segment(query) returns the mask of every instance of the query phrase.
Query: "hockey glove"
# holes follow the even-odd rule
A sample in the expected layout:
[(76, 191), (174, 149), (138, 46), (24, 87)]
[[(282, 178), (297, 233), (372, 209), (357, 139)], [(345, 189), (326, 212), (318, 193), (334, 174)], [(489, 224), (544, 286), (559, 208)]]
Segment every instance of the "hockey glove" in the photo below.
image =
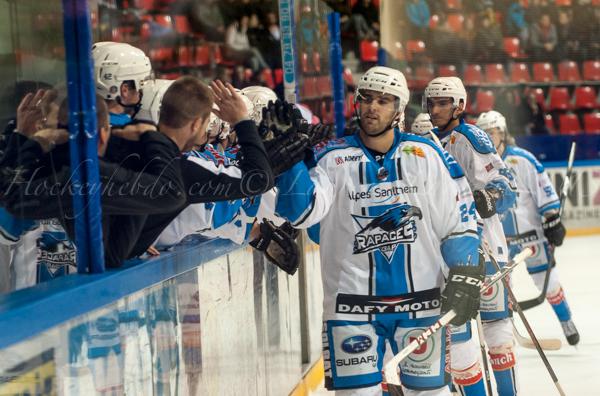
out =
[(485, 278), (484, 271), (485, 266), (481, 264), (477, 266), (467, 266), (451, 267), (447, 283), (441, 297), (441, 307), (442, 313), (447, 313), (451, 308), (457, 314), (450, 323), (455, 326), (459, 326), (476, 317), (480, 301), (480, 289)]
[(284, 101), (278, 100), (274, 102), (270, 101), (268, 105), (263, 110), (263, 116), (258, 128), (260, 136), (265, 142), (276, 138), (282, 134), (287, 134), (293, 131), (297, 131), (299, 126), (305, 123), (299, 110), (291, 104)]
[(309, 146), (309, 140), (307, 136), (302, 134), (293, 133), (291, 134), (281, 135), (271, 140), (263, 142), (268, 155), (274, 176), (276, 177), (293, 167), (297, 163), (303, 161), (306, 155), (307, 149)]
[(473, 192), (474, 199), (476, 208), (481, 217), (485, 219), (490, 217), (496, 214), (496, 202), (498, 198), (496, 190), (492, 189), (481, 189)]
[(298, 268), (299, 264), (299, 249), (295, 239), (298, 235), (298, 231), (292, 227), (289, 222), (283, 223), (280, 227), (276, 227), (271, 221), (264, 219), (260, 226), (260, 236), (249, 243), (258, 250), (263, 252), (267, 259), (290, 275), (294, 275)]
[(566, 232), (565, 228), (561, 221), (559, 214), (555, 213), (546, 218), (542, 225), (543, 229), (544, 235), (548, 240), (551, 245), (557, 246), (561, 246), (563, 242)]
[(316, 124), (314, 125), (309, 125), (306, 129), (306, 134), (308, 135), (310, 142), (310, 146), (312, 147), (320, 143), (331, 139), (335, 137), (335, 132), (334, 128), (330, 125), (320, 124)]

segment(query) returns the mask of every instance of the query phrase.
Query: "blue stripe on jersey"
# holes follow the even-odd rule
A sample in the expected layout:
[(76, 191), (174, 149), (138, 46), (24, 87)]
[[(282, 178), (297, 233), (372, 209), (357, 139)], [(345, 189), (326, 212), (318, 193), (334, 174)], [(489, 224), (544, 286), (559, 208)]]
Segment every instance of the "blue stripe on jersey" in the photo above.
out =
[(466, 123), (464, 120), (461, 120), (459, 125), (453, 130), (460, 133), (466, 137), (476, 151), (482, 154), (496, 153), (496, 150), (492, 142), (486, 132), (474, 125)]
[(450, 153), (445, 150), (443, 150), (436, 144), (430, 140), (419, 136), (406, 133), (402, 135), (402, 141), (413, 141), (427, 144), (435, 150), (440, 156), (444, 164), (448, 170), (452, 178), (456, 179), (464, 176), (464, 172), (460, 166)]
[(518, 156), (526, 159), (532, 164), (533, 164), (536, 169), (537, 173), (543, 173), (544, 169), (543, 165), (539, 162), (533, 154), (526, 150), (519, 147), (513, 146), (507, 146), (507, 147), (503, 154), (502, 158), (504, 159), (510, 155)]
[(132, 120), (131, 116), (125, 113), (118, 114), (116, 113), (109, 113), (109, 122), (111, 127), (120, 126), (124, 126), (131, 123), (133, 121)]
[(214, 230), (233, 220), (238, 213), (242, 205), (242, 200), (236, 200), (232, 201), (220, 201), (215, 203), (213, 211), (212, 222), (212, 226)]
[(299, 162), (289, 170), (276, 178), (276, 185), (278, 190), (275, 213), (291, 222), (294, 225), (298, 225), (308, 213), (312, 210), (314, 203), (314, 192), (315, 186), (310, 177), (307, 167), (303, 162)]
[(477, 266), (479, 263), (479, 258), (477, 250), (479, 243), (479, 239), (475, 232), (468, 231), (458, 234), (451, 234), (442, 241), (441, 246), (441, 252), (445, 262), (449, 267), (470, 265), (471, 266)]
[(548, 211), (551, 210), (556, 210), (560, 209), (560, 201), (554, 201), (545, 205), (538, 209), (538, 213), (541, 215), (542, 215)]
[(314, 243), (319, 244), (320, 242), (320, 223), (317, 223), (307, 229), (307, 233), (309, 237)]
[(505, 236), (513, 236), (518, 235), (517, 222), (515, 216), (514, 210), (510, 210), (501, 216), (500, 216)]

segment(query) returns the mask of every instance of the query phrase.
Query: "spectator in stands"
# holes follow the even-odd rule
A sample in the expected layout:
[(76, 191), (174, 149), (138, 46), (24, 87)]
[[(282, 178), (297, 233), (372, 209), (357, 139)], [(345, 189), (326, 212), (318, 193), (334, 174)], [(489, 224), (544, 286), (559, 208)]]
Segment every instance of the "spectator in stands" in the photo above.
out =
[(359, 40), (368, 39), (374, 40), (378, 38), (380, 29), (379, 20), (379, 10), (372, 2), (372, 0), (360, 0), (353, 6), (350, 19), (350, 24), (356, 33)]
[(512, 0), (506, 9), (505, 23), (506, 35), (513, 37), (518, 37), (523, 45), (529, 42), (529, 31), (525, 16), (525, 10), (520, 2), (523, 0)]
[(533, 91), (524, 91), (525, 96), (519, 111), (517, 114), (517, 118), (523, 121), (519, 124), (525, 125), (527, 135), (547, 135), (551, 133), (546, 126), (545, 121), (545, 114), (537, 102), (536, 97)]
[(411, 38), (416, 39), (425, 39), (428, 32), (430, 18), (431, 16), (429, 6), (425, 0), (410, 0), (405, 4), (406, 12), (410, 25), (409, 24)]
[(258, 48), (266, 62), (271, 69), (277, 69), (282, 67), (281, 60), (281, 48), (280, 41), (281, 37), (277, 15), (274, 11), (267, 11), (264, 17), (264, 22), (261, 24), (258, 19), (254, 22), (251, 17), (250, 27), (254, 29), (251, 36), (249, 33), (250, 44)]
[(493, 15), (485, 14), (479, 22), (480, 26), (476, 28), (476, 34), (473, 41), (472, 54), (472, 58), (474, 62), (487, 63), (499, 63), (504, 61), (503, 42), (503, 37), (499, 25), (495, 21)]
[(192, 2), (190, 10), (190, 23), (192, 28), (199, 33), (203, 34), (208, 41), (223, 42), (225, 38), (225, 24), (223, 15), (216, 0), (206, 0), (201, 2)]
[(449, 25), (445, 13), (439, 13), (439, 21), (437, 26), (433, 28), (430, 34), (431, 40), (431, 54), (434, 62), (448, 64), (459, 64), (465, 61), (465, 50), (468, 46), (465, 40), (456, 35)]
[(538, 22), (532, 27), (531, 36), (531, 49), (534, 60), (539, 61), (557, 61), (557, 49), (558, 39), (556, 27), (552, 22), (549, 14), (542, 14)]
[(579, 48), (580, 44), (577, 38), (576, 32), (572, 22), (572, 14), (570, 10), (565, 9), (561, 9), (558, 13), (557, 36), (557, 43), (558, 59), (579, 59), (580, 52)]
[(241, 15), (238, 19), (228, 26), (225, 36), (225, 57), (230, 60), (244, 65), (252, 70), (254, 74), (259, 74), (259, 72), (268, 67), (260, 52), (257, 48), (250, 45), (249, 39), (247, 33), (249, 22), (249, 15)]

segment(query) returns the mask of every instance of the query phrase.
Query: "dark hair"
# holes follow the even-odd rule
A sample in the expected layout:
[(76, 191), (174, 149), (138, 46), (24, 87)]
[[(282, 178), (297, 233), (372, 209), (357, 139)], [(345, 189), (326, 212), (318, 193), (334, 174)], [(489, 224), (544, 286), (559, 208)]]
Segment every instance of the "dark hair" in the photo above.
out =
[(163, 97), (161, 106), (159, 123), (172, 128), (180, 128), (197, 118), (206, 119), (210, 114), (214, 101), (212, 92), (209, 87), (198, 78), (191, 76), (183, 76), (178, 79), (168, 88)]

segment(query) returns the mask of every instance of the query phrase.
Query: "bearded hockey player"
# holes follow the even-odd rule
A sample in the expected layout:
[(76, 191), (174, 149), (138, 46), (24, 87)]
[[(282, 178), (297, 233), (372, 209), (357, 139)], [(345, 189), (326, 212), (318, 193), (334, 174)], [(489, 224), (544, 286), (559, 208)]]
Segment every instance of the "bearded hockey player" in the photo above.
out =
[(526, 260), (528, 272), (532, 277), (536, 286), (542, 291), (547, 271), (551, 271), (546, 296), (560, 322), (566, 338), (570, 345), (576, 345), (579, 341), (579, 334), (573, 322), (571, 312), (554, 266), (554, 248), (562, 244), (565, 234), (565, 229), (561, 222), (559, 214), (560, 204), (559, 198), (542, 164), (529, 152), (516, 146), (514, 140), (508, 131), (505, 117), (495, 110), (480, 114), (476, 124), (489, 135), (499, 154), (516, 178), (518, 191), (516, 203), (502, 217), (503, 228), (512, 254), (526, 247), (533, 247), (535, 254)]
[[(431, 81), (425, 89), (423, 97), (423, 108), (430, 116), (435, 127), (434, 131), (444, 147), (456, 160), (464, 171), (474, 197), (474, 205), (462, 208), (464, 216), (475, 215), (476, 210), (483, 220), (482, 243), (500, 266), (504, 265), (508, 259), (508, 251), (501, 223), (498, 214), (504, 213), (515, 202), (515, 189), (514, 178), (497, 153), (488, 136), (480, 129), (463, 121), (462, 115), (466, 107), (467, 98), (466, 91), (460, 79), (456, 77), (438, 77)], [(503, 286), (496, 286), (481, 299), (481, 316), (486, 342), (489, 348), (492, 365), (499, 395), (516, 395), (514, 342), (507, 295)], [(480, 369), (477, 345), (471, 340), (470, 323), (466, 329), (453, 329), (453, 341), (463, 341), (462, 346), (455, 345), (452, 356), (452, 369), (455, 383), (460, 387), (462, 392), (468, 395), (485, 395)], [(491, 275), (497, 271), (489, 260), (486, 264), (486, 274)]]
[[(382, 365), (387, 341), (395, 354), (426, 327), (438, 319), (441, 311), (453, 309), (460, 314), (454, 323), (461, 324), (475, 316), (479, 302), (478, 282), (483, 280), (483, 268), (479, 264), (476, 218), (461, 213), (461, 206), (473, 206), (472, 194), (460, 194), (456, 179), (464, 177), (460, 168), (436, 146), (427, 140), (400, 131), (397, 127), (409, 98), (406, 80), (402, 72), (386, 67), (372, 67), (362, 77), (357, 88), (355, 105), (360, 128), (356, 135), (330, 141), (314, 149), (314, 157), (299, 163), (278, 177), (276, 185), (279, 189), (276, 212), (298, 228), (308, 228), (320, 222), (319, 238), (324, 292), (324, 313), (323, 334), (326, 387), (340, 395), (379, 395), (382, 391)], [(449, 395), (447, 358), (448, 332), (442, 329), (426, 345), (400, 365), (404, 395)], [(449, 267), (449, 280), (443, 293), (444, 280)]]

